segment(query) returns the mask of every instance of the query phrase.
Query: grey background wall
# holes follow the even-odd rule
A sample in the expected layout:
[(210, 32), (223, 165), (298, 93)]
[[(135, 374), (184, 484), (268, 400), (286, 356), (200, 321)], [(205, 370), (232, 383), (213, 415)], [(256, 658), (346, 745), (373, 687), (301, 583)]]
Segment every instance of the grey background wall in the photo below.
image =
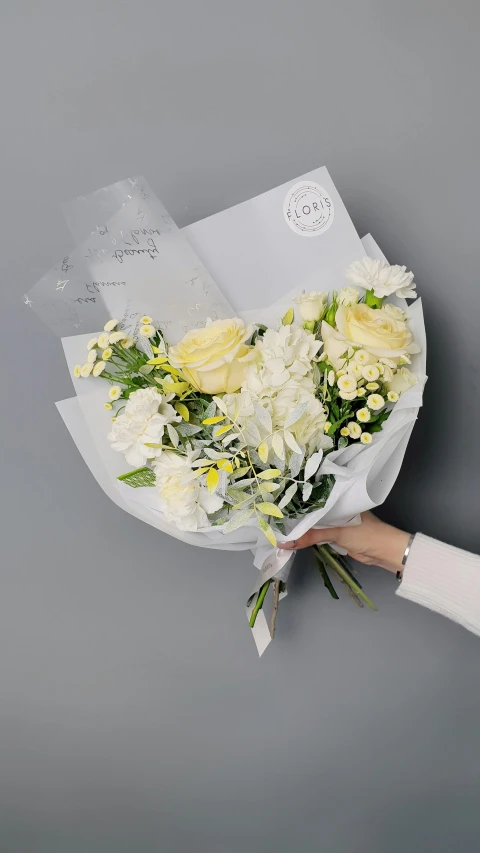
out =
[(72, 393), (58, 342), (22, 304), (22, 294), (70, 243), (58, 207), (62, 200), (136, 172), (144, 172), (180, 226), (233, 204), (320, 165), (327, 164), (361, 234), (371, 231), (390, 258), (413, 267), (425, 302), (429, 339), (429, 381), (425, 404), (398, 483), (382, 512), (392, 520), (475, 551), (479, 548), (478, 393), (479, 239), (478, 4), (468, 0), (388, 0), (196, 2), (27, 2), (4, 2), (1, 21), (2, 157), (1, 205), (2, 335), (0, 658), (0, 849), (6, 853), (183, 853), (187, 851), (372, 853), (472, 851), (480, 847), (479, 641), (458, 627), (395, 597), (393, 579), (375, 568), (361, 570), (366, 586), (381, 608), (377, 615), (357, 610), (349, 600), (331, 602), (307, 558), (298, 559), (274, 646), (258, 661), (241, 606), (255, 576), (247, 555), (196, 551), (124, 515), (104, 497), (85, 468), (52, 403)]

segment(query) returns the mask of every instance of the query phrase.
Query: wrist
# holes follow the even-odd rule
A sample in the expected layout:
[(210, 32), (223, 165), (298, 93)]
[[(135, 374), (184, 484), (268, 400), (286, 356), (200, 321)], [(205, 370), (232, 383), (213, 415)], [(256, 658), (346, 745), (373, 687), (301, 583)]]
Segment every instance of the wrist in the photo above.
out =
[(381, 551), (379, 555), (379, 565), (392, 573), (400, 572), (403, 568), (402, 561), (410, 540), (410, 534), (391, 526), (386, 525)]

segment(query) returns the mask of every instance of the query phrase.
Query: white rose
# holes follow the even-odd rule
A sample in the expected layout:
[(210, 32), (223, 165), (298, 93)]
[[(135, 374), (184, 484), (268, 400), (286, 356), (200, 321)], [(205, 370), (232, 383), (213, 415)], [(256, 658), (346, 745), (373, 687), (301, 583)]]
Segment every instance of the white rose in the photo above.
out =
[(162, 449), (146, 445), (151, 444), (161, 444), (166, 425), (181, 421), (181, 417), (169, 403), (175, 394), (162, 395), (156, 388), (147, 388), (133, 392), (130, 396), (123, 413), (115, 418), (112, 424), (112, 429), (108, 436), (109, 441), (112, 442), (112, 449), (124, 453), (127, 463), (136, 468), (144, 466), (147, 460), (157, 457), (162, 453)]
[(353, 262), (346, 271), (347, 280), (353, 284), (366, 290), (372, 290), (375, 296), (381, 298), (388, 296), (394, 293), (399, 297), (415, 299), (417, 295), (415, 291), (414, 276), (412, 272), (407, 272), (405, 266), (391, 266), (385, 261), (366, 257), (361, 260)]
[(208, 515), (217, 512), (223, 505), (223, 499), (218, 495), (209, 493), (208, 489), (201, 483), (199, 478), (194, 479), (191, 464), (191, 456), (185, 457), (170, 451), (164, 451), (154, 465), (157, 493), (159, 497), (159, 508), (169, 522), (173, 523), (179, 530), (194, 531), (208, 526)]
[(418, 380), (416, 376), (408, 369), (404, 367), (398, 369), (391, 380), (386, 383), (388, 390), (396, 393), (397, 394), (401, 394), (409, 388), (417, 384)]
[(319, 320), (323, 312), (328, 296), (328, 292), (317, 292), (313, 291), (309, 293), (303, 293), (294, 299), (294, 302), (298, 305), (300, 315), (305, 322), (315, 322)]
[(357, 303), (360, 295), (357, 289), (353, 287), (342, 287), (338, 294), (337, 300), (339, 305), (349, 306)]

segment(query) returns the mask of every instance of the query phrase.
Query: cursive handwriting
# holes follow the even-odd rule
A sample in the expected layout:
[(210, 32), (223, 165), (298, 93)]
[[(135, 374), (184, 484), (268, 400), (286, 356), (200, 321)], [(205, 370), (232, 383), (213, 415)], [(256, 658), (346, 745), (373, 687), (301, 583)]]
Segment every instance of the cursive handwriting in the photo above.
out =
[(118, 249), (113, 253), (112, 257), (116, 259), (120, 263), (124, 263), (124, 256), (130, 256), (146, 254), (154, 261), (159, 252), (152, 237), (147, 240), (147, 248), (137, 249), (126, 249), (124, 250)]
[[(144, 236), (156, 234), (161, 237), (161, 233), (159, 229), (148, 229), (142, 228), (140, 229), (131, 229), (130, 234), (135, 243), (139, 244), (139, 236)], [(141, 211), (138, 212), (141, 213)]]
[(106, 287), (111, 287), (126, 286), (126, 281), (94, 281), (92, 282), (86, 282), (85, 286), (88, 293), (98, 293), (102, 290), (100, 289)]

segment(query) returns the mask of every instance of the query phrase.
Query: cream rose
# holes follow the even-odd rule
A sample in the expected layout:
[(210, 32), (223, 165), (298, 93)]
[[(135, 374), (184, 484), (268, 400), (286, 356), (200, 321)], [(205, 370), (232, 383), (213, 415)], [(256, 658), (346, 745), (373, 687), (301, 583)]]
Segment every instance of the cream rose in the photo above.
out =
[(391, 312), (382, 308), (374, 309), (362, 303), (349, 306), (340, 306), (337, 311), (335, 319), (336, 325), (340, 334), (345, 340), (366, 350), (377, 357), (401, 357), (403, 353), (407, 352), (411, 353), (420, 351), (418, 346), (412, 342), (412, 336), (403, 317), (396, 316)]
[(328, 296), (328, 292), (318, 292), (314, 291), (309, 293), (303, 293), (294, 299), (294, 303), (298, 305), (299, 312), (302, 319), (306, 322), (315, 322), (319, 320), (323, 312)]
[(243, 321), (237, 318), (215, 321), (203, 328), (189, 331), (180, 342), (169, 349), (168, 356), (170, 364), (181, 371), (186, 380), (199, 391), (206, 394), (233, 393), (241, 386), (248, 366), (248, 357), (253, 349), (244, 343), (251, 334), (251, 329), (246, 327)]
[(401, 394), (409, 388), (418, 383), (418, 379), (409, 369), (402, 367), (395, 373), (393, 377), (386, 385), (389, 391), (397, 394)]

